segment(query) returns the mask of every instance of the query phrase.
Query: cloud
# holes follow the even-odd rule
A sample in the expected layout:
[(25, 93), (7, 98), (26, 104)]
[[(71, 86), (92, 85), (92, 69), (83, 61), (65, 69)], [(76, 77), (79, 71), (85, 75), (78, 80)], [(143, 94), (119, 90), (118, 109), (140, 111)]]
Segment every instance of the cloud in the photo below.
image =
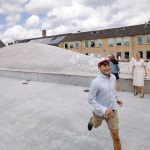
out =
[[(0, 31), (2, 37), (8, 40), (9, 36), (11, 37), (10, 39), (22, 38), (27, 38), (27, 36), (35, 37), (40, 34), (42, 29), (46, 29), (49, 35), (66, 33), (70, 32), (85, 31), (110, 28), (115, 27), (132, 25), (144, 23), (150, 19), (150, 13), (149, 0), (104, 0), (61, 0), (62, 1), (56, 0), (6, 0), (1, 0), (0, 5), (0, 14), (6, 18), (1, 21), (3, 31), (4, 32)], [(30, 14), (31, 16), (26, 20), (26, 19)], [(14, 36), (15, 32), (19, 33)], [(30, 33), (33, 31), (33, 34)], [(13, 34), (10, 33), (13, 32)]]
[(77, 30), (74, 28), (77, 28), (81, 21), (84, 21), (90, 17), (90, 14), (93, 10), (93, 8), (87, 7), (89, 8), (85, 8), (83, 5), (76, 2), (73, 2), (71, 6), (70, 7), (66, 6), (63, 6), (55, 8), (47, 13), (47, 17), (44, 21), (43, 19), (42, 28), (50, 29), (56, 28), (58, 29), (60, 25), (62, 28), (62, 24), (64, 26), (66, 26), (66, 30), (68, 27), (68, 31), (73, 30), (71, 29)]
[(50, 17), (52, 16), (50, 15), (57, 16), (57, 19), (62, 20), (69, 20), (77, 18), (88, 18), (89, 15), (92, 8), (87, 8), (81, 4), (76, 2), (73, 2), (71, 6), (67, 7), (69, 6), (63, 6), (56, 8), (55, 8), (51, 11), (48, 12), (47, 16)]
[(117, 1), (115, 0), (85, 0), (81, 1), (87, 6), (94, 7), (99, 7), (107, 5), (111, 5)]
[(37, 0), (30, 0), (25, 6), (25, 10), (28, 12), (32, 14), (41, 14), (47, 12), (47, 11), (52, 9), (56, 6), (59, 5), (59, 1), (53, 0), (38, 0), (38, 3)]
[(11, 26), (16, 24), (16, 21), (17, 23), (20, 19), (20, 15), (15, 14), (17, 15), (13, 14), (12, 15), (6, 16), (5, 21), (6, 19), (7, 24), (6, 22), (7, 26)]
[(15, 40), (18, 40), (30, 38), (41, 36), (41, 31), (37, 29), (32, 29), (28, 30), (19, 25), (15, 25), (15, 26), (9, 28), (2, 34), (3, 38), (3, 42), (7, 43)]
[(1, 0), (0, 5), (0, 14), (2, 15), (17, 14), (23, 11), (23, 8), (20, 6), (24, 4), (29, 0), (6, 0), (8, 1), (4, 0)]
[(21, 17), (21, 13), (23, 12), (23, 8), (22, 5), (28, 1), (26, 0), (6, 0), (8, 1), (4, 0), (1, 0), (0, 5), (0, 15), (5, 16), (5, 18), (6, 26), (10, 26), (14, 25), (19, 21)]
[(39, 25), (40, 21), (40, 20), (39, 16), (35, 15), (33, 15), (27, 19), (26, 23), (26, 27), (31, 28), (35, 28)]

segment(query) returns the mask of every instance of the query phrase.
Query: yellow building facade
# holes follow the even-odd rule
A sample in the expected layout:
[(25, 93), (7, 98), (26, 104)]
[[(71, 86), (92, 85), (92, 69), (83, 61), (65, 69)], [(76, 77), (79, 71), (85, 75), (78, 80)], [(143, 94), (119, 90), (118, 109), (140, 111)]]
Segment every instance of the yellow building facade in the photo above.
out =
[[(123, 37), (123, 34), (110, 34), (106, 35), (106, 37), (101, 36), (100, 33), (97, 35), (93, 36), (93, 32), (89, 32), (83, 33), (84, 35), (81, 33), (82, 32), (70, 35), (70, 38), (64, 39), (64, 40), (60, 45), (60, 47), (70, 50), (82, 53), (88, 55), (93, 55), (96, 57), (106, 57), (111, 54), (113, 53), (116, 57), (116, 58), (121, 60), (124, 61), (128, 61), (132, 59), (135, 55), (135, 54), (138, 50), (141, 54), (141, 57), (146, 61), (150, 61), (150, 25), (147, 25), (146, 32), (144, 30), (144, 26), (145, 24), (142, 25), (139, 25), (139, 32), (137, 28), (134, 33), (130, 34), (130, 29), (132, 33), (132, 31), (134, 26), (130, 27), (123, 28), (123, 29), (128, 31), (126, 32)], [(121, 33), (122, 32), (122, 28), (115, 28), (116, 29), (111, 29), (110, 28), (111, 32), (116, 32), (116, 30)], [(103, 30), (103, 33), (108, 32), (108, 31)], [(80, 36), (77, 35), (80, 34)], [(91, 38), (94, 37), (93, 39)]]
[(42, 43), (50, 45), (56, 46), (67, 49), (68, 50), (74, 51), (87, 55), (91, 55), (97, 57), (106, 57), (111, 54), (113, 53), (118, 60), (123, 61), (128, 61), (132, 59), (137, 51), (141, 52), (141, 57), (146, 61), (150, 61), (150, 21), (146, 22), (148, 23), (137, 25), (129, 26), (99, 30), (94, 31), (82, 32), (78, 31), (77, 33), (68, 33), (59, 35), (47, 36), (46, 35), (46, 31), (45, 29), (42, 33), (42, 37), (34, 38), (30, 39), (18, 40), (14, 43), (36, 42)]

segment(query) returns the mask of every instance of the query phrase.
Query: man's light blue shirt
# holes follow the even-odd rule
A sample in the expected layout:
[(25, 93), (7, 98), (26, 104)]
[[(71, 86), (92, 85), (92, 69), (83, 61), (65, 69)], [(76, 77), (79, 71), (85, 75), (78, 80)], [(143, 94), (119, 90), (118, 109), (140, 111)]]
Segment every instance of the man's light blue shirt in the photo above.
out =
[(112, 74), (111, 73), (110, 78), (102, 74), (99, 74), (92, 82), (90, 87), (88, 99), (89, 103), (93, 106), (94, 110), (95, 113), (99, 116), (103, 116), (108, 108), (115, 110), (117, 109), (117, 106), (116, 106), (118, 98), (115, 87), (116, 81), (116, 77)]

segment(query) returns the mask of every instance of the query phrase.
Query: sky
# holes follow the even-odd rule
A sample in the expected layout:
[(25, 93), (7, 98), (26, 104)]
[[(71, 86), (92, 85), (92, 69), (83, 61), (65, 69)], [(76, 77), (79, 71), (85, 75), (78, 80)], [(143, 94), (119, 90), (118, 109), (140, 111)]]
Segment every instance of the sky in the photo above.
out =
[(47, 36), (66, 33), (74, 33), (78, 31), (85, 31), (98, 30), (116, 27), (140, 24), (150, 21), (150, 9), (149, 0), (0, 0), (0, 39), (6, 44), (13, 41), (18, 40), (37, 37), (40, 37), (43, 29), (47, 31)]

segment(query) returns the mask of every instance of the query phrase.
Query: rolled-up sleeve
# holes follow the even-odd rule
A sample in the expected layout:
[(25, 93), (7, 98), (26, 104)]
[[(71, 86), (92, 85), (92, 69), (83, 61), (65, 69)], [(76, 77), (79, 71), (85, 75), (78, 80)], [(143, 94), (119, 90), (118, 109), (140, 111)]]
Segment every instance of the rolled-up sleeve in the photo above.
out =
[(100, 114), (105, 114), (105, 113), (107, 109), (108, 108), (98, 103), (96, 98), (99, 91), (99, 89), (97, 83), (93, 82), (92, 81), (90, 88), (88, 97), (88, 101), (92, 106), (97, 113)]

